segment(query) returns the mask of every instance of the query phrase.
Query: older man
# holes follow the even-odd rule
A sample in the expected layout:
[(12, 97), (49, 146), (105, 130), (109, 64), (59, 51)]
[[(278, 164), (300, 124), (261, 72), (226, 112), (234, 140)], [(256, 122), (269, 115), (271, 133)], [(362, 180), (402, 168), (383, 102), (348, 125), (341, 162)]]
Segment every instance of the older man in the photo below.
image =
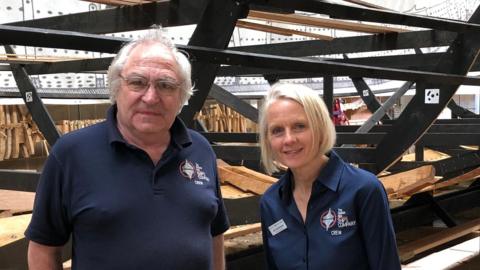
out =
[(219, 187), (216, 165), (216, 158), (208, 142), (197, 133), (186, 128), (177, 115), (192, 93), (190, 74), (191, 66), (186, 57), (180, 52), (161, 34), (161, 30), (152, 30), (146, 37), (128, 44), (122, 48), (113, 61), (108, 74), (113, 105), (109, 110), (105, 122), (63, 136), (55, 145), (45, 165), (37, 192), (32, 220), (25, 234), (30, 241), (28, 255), (29, 269), (61, 269), (61, 248), (72, 234), (73, 251), (72, 269), (224, 269), (223, 234), (229, 227)]

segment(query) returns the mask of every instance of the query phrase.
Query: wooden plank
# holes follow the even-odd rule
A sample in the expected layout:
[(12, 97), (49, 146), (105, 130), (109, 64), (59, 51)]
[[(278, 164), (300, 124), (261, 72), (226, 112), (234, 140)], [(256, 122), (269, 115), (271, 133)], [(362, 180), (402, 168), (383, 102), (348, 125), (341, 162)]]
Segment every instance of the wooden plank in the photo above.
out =
[(238, 27), (265, 32), (277, 34), (287, 36), (297, 35), (302, 36), (314, 38), (320, 40), (327, 40), (329, 41), (335, 39), (330, 36), (313, 33), (306, 32), (280, 27), (255, 23), (243, 20), (238, 20), (236, 26)]
[(259, 180), (269, 184), (272, 184), (277, 182), (277, 180), (276, 178), (250, 169), (244, 166), (230, 166), (229, 169), (238, 173), (243, 174), (248, 176), (252, 176)]
[(18, 113), (15, 105), (11, 105), (13, 106), (10, 106), (10, 114), (12, 130), (12, 158), (19, 158), (20, 150), (20, 136), (19, 132), (21, 131), (18, 119)]
[(33, 209), (33, 205), (35, 196), (35, 192), (27, 192), (7, 190), (0, 189), (0, 210), (30, 211)]
[(421, 253), (434, 248), (471, 233), (480, 229), (480, 218), (476, 219), (454, 227), (446, 229), (443, 231), (430, 235), (409, 243), (400, 246), (399, 251), (400, 257), (402, 262), (412, 258), (417, 255)]
[(7, 137), (5, 125), (6, 125), (6, 122), (4, 109), (4, 105), (0, 105), (0, 161), (4, 160), (4, 158), (6, 151), (6, 141)]
[(245, 192), (229, 184), (222, 184), (221, 187), (222, 197), (225, 199), (235, 199), (247, 197), (252, 196), (254, 196), (254, 194), (247, 192)]
[(313, 26), (317, 27), (339, 29), (349, 31), (369, 33), (395, 33), (406, 32), (409, 30), (398, 28), (376, 25), (361, 23), (357, 23), (326, 18), (310, 17), (300, 15), (292, 14), (282, 14), (265, 12), (250, 10), (248, 17), (250, 19), (258, 19), (271, 21), (275, 21), (285, 23), (291, 23), (296, 24)]
[(31, 219), (31, 213), (26, 215), (22, 215), (3, 218), (0, 218), (0, 248), (11, 243), (24, 238), (24, 233)]
[(263, 194), (270, 185), (270, 184), (261, 181), (257, 181), (256, 178), (243, 175), (238, 173), (231, 170), (227, 167), (219, 166), (218, 168), (219, 178), (222, 183), (228, 183), (244, 191), (253, 193), (259, 195)]
[(433, 176), (428, 178), (422, 179), (413, 183), (402, 187), (395, 193), (389, 195), (389, 198), (396, 198), (396, 199), (407, 196), (410, 196), (416, 193), (424, 188), (428, 186), (430, 186), (435, 183), (439, 180)]
[(396, 193), (403, 188), (408, 186), (413, 185), (417, 182), (426, 181), (431, 181), (435, 176), (435, 168), (431, 165), (426, 165), (414, 169), (403, 172), (392, 174), (385, 176), (380, 176), (379, 179), (385, 187), (387, 194), (391, 194)]
[(436, 183), (433, 185), (429, 186), (422, 190), (422, 191), (426, 191), (435, 190), (464, 182), (472, 180), (480, 176), (480, 167), (478, 167), (462, 175), (460, 175), (451, 179), (444, 181)]
[(4, 107), (5, 116), (6, 122), (5, 120), (6, 126), (6, 136), (7, 134), (6, 143), (6, 149), (4, 159), (10, 159), (12, 151), (12, 132), (11, 123), (10, 110), (8, 105)]
[(224, 235), (224, 239), (230, 239), (241, 236), (261, 231), (261, 224), (259, 223), (255, 223), (253, 224), (243, 225), (227, 230)]

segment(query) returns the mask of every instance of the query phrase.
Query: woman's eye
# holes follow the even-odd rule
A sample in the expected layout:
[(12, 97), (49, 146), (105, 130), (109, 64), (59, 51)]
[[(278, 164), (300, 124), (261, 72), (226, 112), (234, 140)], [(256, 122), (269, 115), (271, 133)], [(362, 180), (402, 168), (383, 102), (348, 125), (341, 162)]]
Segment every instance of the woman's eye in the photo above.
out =
[(281, 128), (274, 128), (272, 129), (271, 129), (270, 133), (273, 135), (277, 135), (282, 134), (280, 133), (284, 130)]
[(304, 124), (298, 123), (300, 124), (297, 124), (293, 127), (297, 130), (302, 130), (306, 128), (306, 125)]

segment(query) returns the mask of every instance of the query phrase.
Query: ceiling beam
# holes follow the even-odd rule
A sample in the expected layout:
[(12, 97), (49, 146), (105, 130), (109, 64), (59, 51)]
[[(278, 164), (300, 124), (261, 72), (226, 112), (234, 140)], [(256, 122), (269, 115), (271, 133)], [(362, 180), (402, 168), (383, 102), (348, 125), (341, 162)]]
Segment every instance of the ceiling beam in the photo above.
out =
[(334, 38), (330, 36), (313, 33), (309, 32), (301, 31), (285, 28), (256, 23), (251, 22), (243, 20), (239, 20), (236, 25), (237, 27), (265, 32), (277, 34), (287, 36), (297, 35), (302, 36), (309, 37), (321, 40), (333, 40)]
[(400, 28), (369, 24), (345, 21), (334, 19), (323, 18), (306, 16), (294, 14), (283, 14), (250, 10), (248, 17), (250, 19), (254, 19), (261, 20), (272, 21), (289, 24), (293, 24), (304, 25), (323, 28), (329, 28), (348, 31), (368, 33), (392, 33), (405, 32), (409, 30)]
[(282, 8), (328, 15), (332, 18), (363, 21), (401, 25), (446, 31), (459, 32), (466, 32), (471, 31), (480, 32), (480, 25), (475, 23), (467, 23), (453, 20), (417, 15), (408, 14), (392, 11), (367, 8), (336, 3), (326, 0), (298, 0), (294, 1), (288, 0), (253, 0), (249, 3), (264, 6), (268, 6)]
[(421, 48), (443, 46), (447, 46), (455, 39), (456, 34), (451, 32), (426, 30), (427, 31), (416, 31), (400, 33), (381, 34), (339, 38), (329, 41), (316, 40), (258, 45), (241, 46), (229, 48), (236, 51), (262, 53), (287, 56), (303, 56), (324, 55), (363, 52), (391, 50), (417, 48)]

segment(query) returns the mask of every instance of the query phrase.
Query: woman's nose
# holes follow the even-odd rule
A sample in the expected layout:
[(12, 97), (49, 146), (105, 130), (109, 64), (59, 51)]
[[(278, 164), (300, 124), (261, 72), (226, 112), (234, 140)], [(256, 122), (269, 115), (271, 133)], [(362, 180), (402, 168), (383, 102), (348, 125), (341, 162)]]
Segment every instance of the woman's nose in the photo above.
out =
[(292, 131), (287, 129), (285, 132), (284, 143), (286, 143), (286, 144), (295, 142), (296, 138), (296, 137), (293, 133)]

